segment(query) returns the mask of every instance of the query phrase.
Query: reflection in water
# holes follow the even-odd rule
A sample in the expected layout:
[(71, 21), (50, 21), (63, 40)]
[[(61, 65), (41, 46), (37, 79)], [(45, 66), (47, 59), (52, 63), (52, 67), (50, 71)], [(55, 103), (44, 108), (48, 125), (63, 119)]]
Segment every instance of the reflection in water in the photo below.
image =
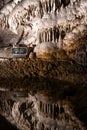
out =
[(0, 115), (0, 130), (18, 130), (18, 129), (7, 121), (4, 117)]
[[(84, 125), (86, 124), (87, 120), (87, 95), (87, 89), (84, 84), (84, 86), (77, 85), (77, 84), (64, 81), (53, 80), (43, 79), (26, 79), (18, 82), (16, 81), (13, 85), (12, 82), (7, 82), (9, 90), (9, 91), (0, 92), (0, 111), (2, 114), (4, 116), (12, 123), (14, 124), (20, 129), (26, 130), (30, 128), (30, 130), (76, 130), (84, 130), (83, 123), (81, 123), (81, 121), (85, 123)], [(5, 88), (4, 84), (3, 87)]]

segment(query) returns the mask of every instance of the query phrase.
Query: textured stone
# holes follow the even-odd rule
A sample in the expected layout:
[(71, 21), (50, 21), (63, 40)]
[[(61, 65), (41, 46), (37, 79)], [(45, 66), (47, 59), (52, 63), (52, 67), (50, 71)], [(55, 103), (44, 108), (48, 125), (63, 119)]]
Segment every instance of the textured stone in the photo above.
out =
[(51, 41), (54, 45), (55, 42), (55, 47), (59, 48), (63, 48), (67, 50), (70, 45), (73, 49), (72, 44), (77, 44), (76, 41), (77, 40), (82, 37), (87, 35), (87, 12), (87, 4), (86, 0), (69, 0), (63, 1), (51, 0), (43, 1), (45, 0), (40, 1), (36, 0), (15, 0), (5, 5), (0, 11), (0, 26), (5, 29), (6, 28), (8, 28), (13, 32), (17, 34), (19, 33), (18, 30), (22, 25), (22, 27), (24, 30), (24, 35), (22, 39), (22, 42), (27, 45), (32, 46), (34, 43), (34, 45), (38, 45), (39, 43), (48, 42), (50, 43)]
[(49, 59), (50, 57), (48, 56), (52, 55), (52, 52), (53, 54), (56, 50), (55, 45), (52, 43), (48, 43), (50, 42), (46, 43), (43, 43), (39, 44), (35, 47), (34, 51), (36, 54), (37, 59), (38, 58), (42, 58)]

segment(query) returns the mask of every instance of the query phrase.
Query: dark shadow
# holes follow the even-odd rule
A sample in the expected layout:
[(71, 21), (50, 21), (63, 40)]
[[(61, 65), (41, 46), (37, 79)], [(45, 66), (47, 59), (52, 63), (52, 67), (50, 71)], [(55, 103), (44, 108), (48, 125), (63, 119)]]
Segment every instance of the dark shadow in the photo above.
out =
[(0, 130), (18, 130), (18, 129), (7, 121), (4, 117), (0, 115)]

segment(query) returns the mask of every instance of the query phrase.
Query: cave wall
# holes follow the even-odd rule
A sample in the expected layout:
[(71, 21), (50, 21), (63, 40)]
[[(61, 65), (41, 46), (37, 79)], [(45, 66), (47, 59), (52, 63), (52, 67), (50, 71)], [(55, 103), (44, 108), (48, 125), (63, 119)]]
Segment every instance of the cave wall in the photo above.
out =
[[(22, 32), (24, 29), (24, 34), (22, 38), (21, 43), (25, 44), (28, 46), (32, 46), (33, 44), (41, 47), (37, 48), (38, 51), (34, 50), (37, 54), (40, 48), (41, 48), (41, 51), (44, 50), (47, 48), (47, 52), (49, 47), (46, 46), (45, 49), (44, 49), (43, 44), (47, 43), (52, 43), (53, 46), (57, 48), (63, 48), (67, 50), (69, 46), (72, 46), (73, 44), (77, 44), (76, 40), (77, 41), (82, 38), (87, 34), (87, 9), (87, 4), (86, 0), (65, 0), (67, 1), (61, 0), (44, 0), (40, 1), (36, 0), (15, 0), (6, 4), (0, 11), (0, 24), (1, 28), (5, 29), (7, 28), (12, 31), (12, 32), (18, 34), (19, 32), (19, 28)], [(52, 45), (47, 45), (49, 46), (51, 46)]]

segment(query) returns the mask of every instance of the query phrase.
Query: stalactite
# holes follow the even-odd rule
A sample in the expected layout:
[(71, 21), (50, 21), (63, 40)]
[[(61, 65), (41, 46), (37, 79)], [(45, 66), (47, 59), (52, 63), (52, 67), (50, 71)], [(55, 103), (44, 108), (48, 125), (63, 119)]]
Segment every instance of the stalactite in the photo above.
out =
[(39, 0), (39, 15), (41, 19), (43, 15), (43, 5)]
[(61, 6), (61, 2), (59, 0), (55, 0), (55, 4), (56, 6), (55, 11), (59, 10)]
[(51, 0), (51, 11), (53, 8), (53, 0)]
[(59, 36), (59, 30), (60, 29), (56, 28), (56, 41), (58, 44)]
[(54, 36), (54, 28), (52, 28), (52, 40), (54, 44), (54, 39), (55, 41)]
[(55, 4), (55, 0), (53, 0), (53, 11), (55, 12), (56, 5)]
[(47, 10), (47, 4), (46, 0), (44, 4), (45, 12), (45, 13), (49, 12)]
[(50, 41), (52, 41), (52, 28), (50, 28)]
[(54, 42), (56, 42), (56, 27), (54, 27)]
[(70, 0), (62, 0), (62, 3), (64, 7), (68, 6), (68, 5), (70, 2)]
[(48, 29), (49, 37), (49, 43), (51, 40), (50, 33), (50, 29)]
[(39, 31), (39, 43), (41, 43), (41, 33)]
[(47, 0), (46, 2), (47, 14), (49, 10), (48, 4)]
[(47, 40), (47, 34), (45, 29), (45, 43)]
[(48, 1), (49, 9), (48, 7), (50, 13), (51, 11), (51, 0)]

